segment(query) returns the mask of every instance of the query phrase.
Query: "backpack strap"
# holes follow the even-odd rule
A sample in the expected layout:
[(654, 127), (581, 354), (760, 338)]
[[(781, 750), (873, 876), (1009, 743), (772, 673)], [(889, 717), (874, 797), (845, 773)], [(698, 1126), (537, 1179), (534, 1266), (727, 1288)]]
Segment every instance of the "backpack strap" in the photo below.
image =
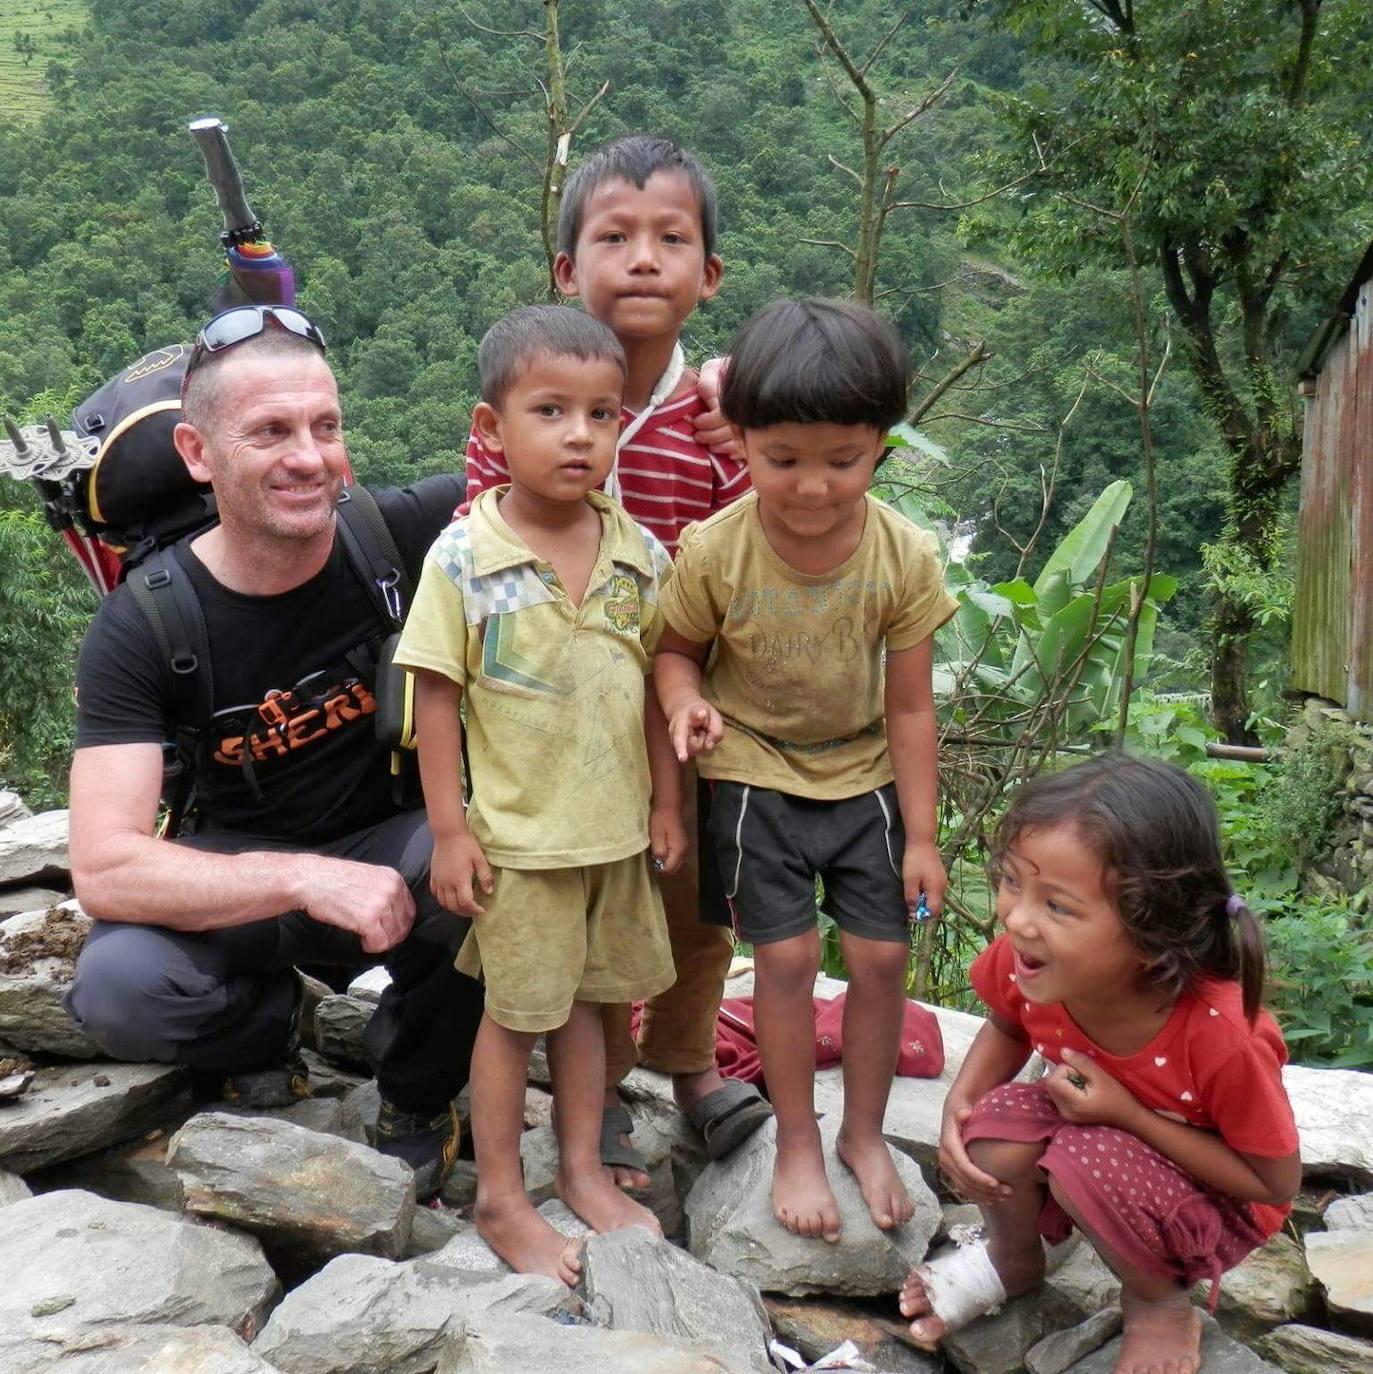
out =
[(374, 596), (392, 630), (397, 632), (402, 626), (412, 589), (404, 563), (393, 535), (373, 495), (362, 485), (352, 485), (341, 489), (338, 501), (338, 529), (345, 553), (350, 563)]

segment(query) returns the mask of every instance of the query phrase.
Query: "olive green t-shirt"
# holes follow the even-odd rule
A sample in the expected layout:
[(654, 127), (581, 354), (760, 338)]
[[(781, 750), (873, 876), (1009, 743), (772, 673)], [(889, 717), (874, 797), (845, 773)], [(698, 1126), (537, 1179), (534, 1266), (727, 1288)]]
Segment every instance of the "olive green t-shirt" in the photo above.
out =
[(500, 486), (480, 493), (469, 514), (449, 525), (428, 552), (395, 658), (399, 665), (441, 673), (463, 690), (472, 792), (467, 824), (491, 864), (508, 868), (537, 869), (606, 864), (647, 849), (650, 784), (644, 732), (645, 677), (659, 632), (658, 581), (670, 571), (670, 558), (660, 542), (631, 519), (619, 504), (595, 491), (586, 498), (601, 517), (601, 548), (580, 606), (573, 604), (550, 565), (539, 558), (499, 515)]
[(884, 721), (884, 649), (905, 650), (920, 644), (957, 611), (957, 602), (945, 591), (935, 538), (874, 498), (867, 496), (865, 527), (855, 552), (840, 567), (818, 576), (800, 572), (781, 559), (769, 543), (759, 520), (756, 495), (752, 494), (683, 532), (672, 578), (663, 588), (659, 606), (666, 623), (689, 641), (715, 644), (705, 672), (704, 694), (725, 719), (722, 743), (697, 759), (701, 776), (747, 783), (811, 799), (836, 800), (870, 791), (892, 780)]

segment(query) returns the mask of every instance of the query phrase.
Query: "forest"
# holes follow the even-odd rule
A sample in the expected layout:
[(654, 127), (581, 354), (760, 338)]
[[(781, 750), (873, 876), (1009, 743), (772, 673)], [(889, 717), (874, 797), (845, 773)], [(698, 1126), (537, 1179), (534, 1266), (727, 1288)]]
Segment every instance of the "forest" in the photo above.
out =
[[(544, 235), (550, 148), (567, 132), (571, 164), (602, 140), (637, 129), (671, 135), (701, 156), (719, 187), (724, 286), (687, 327), (688, 357), (719, 355), (749, 314), (780, 295), (858, 295), (894, 320), (918, 369), (910, 423), (879, 479), (879, 494), (941, 534), (961, 609), (937, 646), (944, 785), (941, 843), (954, 875), (955, 917), (916, 941), (911, 986), (925, 996), (965, 998), (964, 957), (990, 930), (984, 843), (1008, 789), (1037, 769), (1115, 741), (1176, 760), (1206, 778), (1222, 806), (1231, 869), (1269, 921), (1277, 964), (1318, 970), (1286, 996), (1309, 1020), (1306, 1058), (1373, 1064), (1373, 993), (1352, 1023), (1330, 1025), (1340, 986), (1373, 989), (1367, 898), (1314, 893), (1301, 880), (1332, 819), (1329, 740), (1281, 752), (1294, 709), (1285, 695), (1302, 414), (1293, 365), (1373, 238), (1373, 18), (1363, 0), (648, 0), (92, 0), (85, 10), (36, 2), (24, 8), (47, 18), (39, 58), (17, 29), (8, 40), (43, 69), (31, 96), (0, 109), (0, 409), (25, 421), (58, 415), (146, 350), (195, 335), (220, 270), (217, 210), (186, 121), (208, 111), (226, 119), (254, 208), (296, 272), (300, 305), (323, 327), (340, 383), (354, 469), (371, 484), (459, 468), (476, 390), (475, 345), (494, 318), (550, 293)], [(70, 666), (94, 599), (23, 484), (0, 480), (0, 779), (41, 804), (61, 804), (71, 739)], [(1271, 749), (1266, 765), (1208, 757), (1217, 740)]]

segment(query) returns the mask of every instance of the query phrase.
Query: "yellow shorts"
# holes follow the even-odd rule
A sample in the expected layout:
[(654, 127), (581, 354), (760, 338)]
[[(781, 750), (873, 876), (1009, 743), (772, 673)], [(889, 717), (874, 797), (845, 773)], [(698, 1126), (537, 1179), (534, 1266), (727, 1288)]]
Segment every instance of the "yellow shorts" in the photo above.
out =
[(486, 914), (476, 917), (455, 962), (460, 972), (483, 977), (486, 985), (485, 1010), (498, 1024), (515, 1031), (545, 1032), (566, 1023), (574, 1002), (621, 1003), (652, 997), (673, 985), (675, 974), (663, 908), (646, 852), (606, 864), (564, 869), (495, 869), (494, 893), (481, 899)]

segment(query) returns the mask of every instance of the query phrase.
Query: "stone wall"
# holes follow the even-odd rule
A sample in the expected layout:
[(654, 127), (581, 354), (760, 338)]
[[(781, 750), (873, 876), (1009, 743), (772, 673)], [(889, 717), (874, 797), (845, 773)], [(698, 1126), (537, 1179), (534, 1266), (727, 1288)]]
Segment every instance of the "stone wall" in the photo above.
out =
[(1331, 702), (1315, 697), (1308, 699), (1299, 720), (1292, 729), (1292, 744), (1297, 742), (1302, 734), (1332, 724), (1340, 726), (1341, 752), (1349, 754), (1340, 801), (1340, 811), (1332, 826), (1329, 850), (1302, 875), (1306, 885), (1318, 894), (1333, 898), (1348, 894), (1355, 898), (1355, 906), (1366, 910), (1373, 892), (1373, 726), (1356, 722), (1345, 710)]

